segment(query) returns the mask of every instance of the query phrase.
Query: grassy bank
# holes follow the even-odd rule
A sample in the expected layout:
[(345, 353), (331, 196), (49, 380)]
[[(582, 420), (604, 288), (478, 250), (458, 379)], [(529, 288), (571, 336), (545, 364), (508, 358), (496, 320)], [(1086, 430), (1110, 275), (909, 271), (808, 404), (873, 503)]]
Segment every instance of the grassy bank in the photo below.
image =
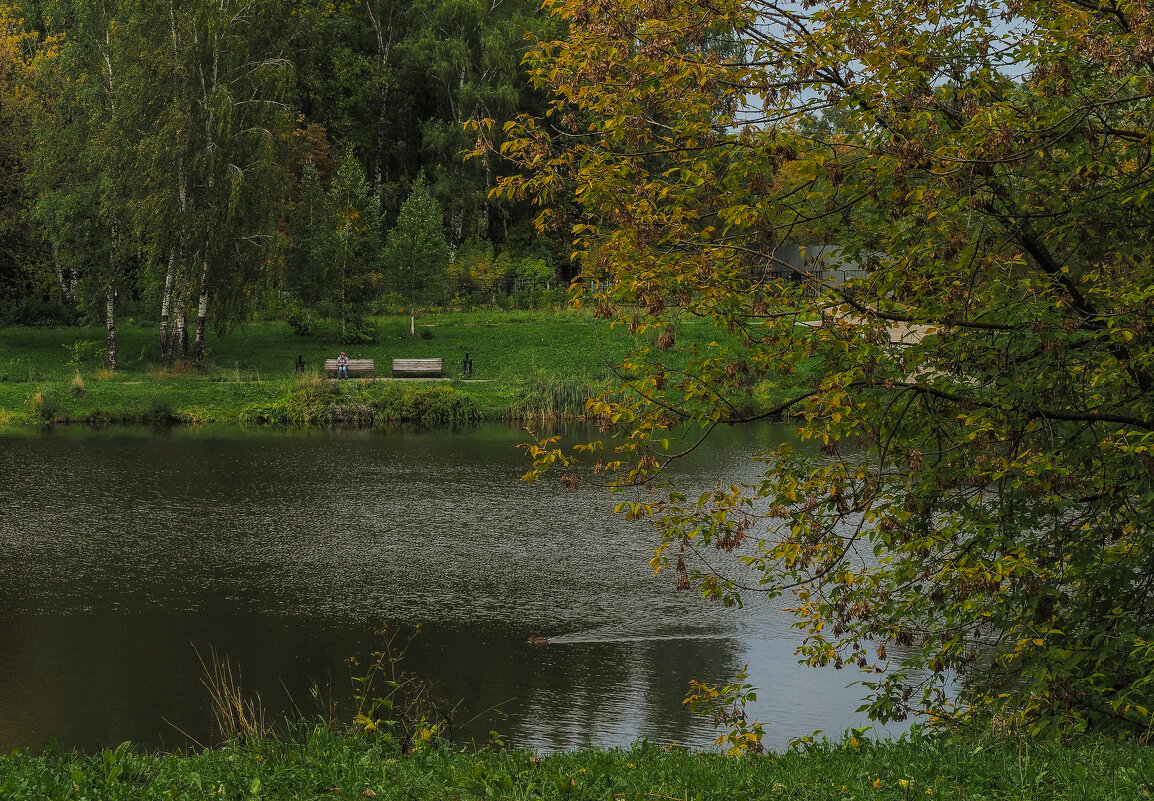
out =
[(115, 801), (166, 799), (387, 799), (392, 801), (521, 799), (539, 801), (587, 799), (662, 799), (681, 801), (787, 799), (904, 801), (935, 798), (977, 801), (1051, 799), (1144, 799), (1154, 791), (1154, 750), (1139, 745), (1093, 742), (1063, 746), (1022, 741), (983, 745), (929, 741), (814, 748), (745, 759), (644, 747), (614, 751), (587, 751), (539, 757), (527, 753), (488, 748), (475, 753), (432, 747), (405, 755), (381, 744), (318, 730), (291, 744), (275, 739), (243, 746), (235, 744), (190, 755), (140, 753), (127, 745), (98, 754), (54, 753), (33, 756), (19, 751), (0, 759), (0, 797), (12, 801), (27, 799), (104, 799)]
[[(569, 310), (558, 312), (452, 312), (424, 315), (411, 334), (409, 317), (379, 317), (373, 343), (341, 346), (336, 330), (319, 327), (309, 336), (298, 336), (283, 322), (252, 323), (223, 336), (209, 335), (206, 355), (198, 366), (162, 367), (155, 324), (126, 323), (119, 328), (117, 372), (104, 370), (104, 331), (97, 328), (0, 328), (0, 425), (30, 425), (57, 422), (199, 422), (307, 425), (345, 424), (368, 425), (398, 421), (453, 422), (480, 419), (532, 420), (573, 418), (584, 409), (584, 400), (614, 380), (614, 367), (632, 344), (651, 344), (587, 313)], [(393, 357), (441, 357), (444, 363), (444, 381), (332, 381), (324, 377), (323, 362), (344, 350), (353, 358), (375, 358), (379, 377), (387, 379)], [(718, 335), (707, 323), (686, 323), (679, 328), (679, 341), (705, 343)], [(750, 394), (751, 407), (785, 398), (795, 387), (762, 386)], [(472, 362), (472, 375), (462, 373), (466, 353)], [(294, 370), (298, 355), (307, 366), (303, 374)]]
[[(103, 330), (92, 328), (12, 328), (0, 330), (0, 424), (16, 425), (49, 422), (228, 422), (306, 424), (385, 422), (398, 419), (446, 420), (519, 418), (573, 414), (587, 395), (601, 388), (626, 343), (626, 335), (583, 313), (484, 312), (429, 315), (419, 319), (415, 336), (410, 334), (408, 317), (378, 318), (376, 341), (363, 345), (341, 345), (335, 331), (321, 328), (309, 336), (296, 336), (284, 322), (254, 323), (222, 336), (209, 335), (206, 356), (199, 367), (162, 368), (155, 325), (124, 324), (119, 331), (119, 368), (114, 374), (103, 369)], [(327, 381), (322, 362), (344, 350), (354, 358), (375, 358), (379, 376), (388, 377), (391, 359), (398, 357), (442, 357), (447, 380), (438, 382)], [(466, 353), (473, 362), (473, 376), (465, 377), (461, 367)], [(298, 355), (305, 361), (306, 371), (299, 375), (294, 368)]]

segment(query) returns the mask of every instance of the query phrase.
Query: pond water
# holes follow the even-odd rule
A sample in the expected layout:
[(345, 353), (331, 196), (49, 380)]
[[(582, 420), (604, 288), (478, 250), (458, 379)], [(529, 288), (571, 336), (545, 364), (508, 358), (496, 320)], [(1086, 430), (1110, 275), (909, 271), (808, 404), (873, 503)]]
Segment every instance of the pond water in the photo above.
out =
[[(546, 751), (589, 746), (628, 746), (639, 738), (709, 749), (716, 731), (680, 706), (690, 680), (727, 681), (746, 664), (760, 695), (750, 712), (769, 725), (766, 745), (777, 746), (818, 729), (837, 737), (848, 727), (864, 725), (855, 674), (799, 667), (787, 616), (765, 601), (730, 610), (674, 590), (670, 576), (653, 577), (649, 564), (655, 532), (611, 514), (615, 498), (593, 488), (572, 492), (553, 482), (523, 483), (522, 432), (487, 424), (459, 430), (371, 432), (278, 432), (235, 429), (64, 429), (0, 434), (0, 749), (39, 748), (54, 740), (67, 748), (93, 749), (131, 740), (152, 748), (211, 742), (209, 698), (197, 654), (213, 649), (240, 670), (246, 691), (259, 694), (271, 718), (320, 712), (310, 687), (347, 697), (350, 656), (366, 657), (379, 646), (381, 626), (420, 622), (424, 630), (410, 648), (404, 666), (431, 682), (440, 697), (461, 702), (455, 738), (482, 743), (494, 729), (511, 745)], [(792, 430), (770, 426), (722, 433), (678, 469), (686, 481), (701, 487), (749, 473), (748, 453), (772, 447)], [(553, 638), (547, 646), (529, 646), (531, 635)]]

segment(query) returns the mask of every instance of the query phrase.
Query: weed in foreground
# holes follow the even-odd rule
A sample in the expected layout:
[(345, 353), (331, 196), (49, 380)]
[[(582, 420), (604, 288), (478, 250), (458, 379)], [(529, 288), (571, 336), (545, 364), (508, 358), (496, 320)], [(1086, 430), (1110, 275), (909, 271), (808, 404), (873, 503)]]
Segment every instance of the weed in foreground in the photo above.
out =
[(202, 681), (210, 695), (215, 732), (222, 742), (237, 742), (242, 744), (266, 737), (272, 732), (266, 723), (264, 711), (259, 696), (245, 698), (239, 672), (234, 672), (230, 660), (220, 658), (214, 649), (210, 648), (208, 662), (204, 659), (199, 650), (194, 649), (204, 672)]
[(752, 753), (758, 754), (764, 751), (762, 742), (765, 732), (765, 724), (748, 718), (746, 712), (746, 703), (756, 701), (756, 690), (748, 681), (748, 664), (746, 664), (732, 684), (721, 686), (708, 685), (694, 680), (690, 680), (690, 689), (683, 703), (692, 712), (712, 719), (715, 725), (724, 729), (715, 742), (730, 756)]
[[(427, 681), (402, 669), (401, 664), (408, 648), (422, 630), (418, 623), (406, 636), (400, 629), (386, 627), (377, 632), (383, 639), (383, 647), (372, 654), (361, 675), (352, 676), (355, 711), (352, 727), (353, 734), (367, 735), (398, 746), (403, 753), (428, 747), (442, 741), (451, 741), (453, 720), (457, 705), (450, 706), (435, 698)], [(354, 669), (361, 665), (355, 657), (346, 661)]]

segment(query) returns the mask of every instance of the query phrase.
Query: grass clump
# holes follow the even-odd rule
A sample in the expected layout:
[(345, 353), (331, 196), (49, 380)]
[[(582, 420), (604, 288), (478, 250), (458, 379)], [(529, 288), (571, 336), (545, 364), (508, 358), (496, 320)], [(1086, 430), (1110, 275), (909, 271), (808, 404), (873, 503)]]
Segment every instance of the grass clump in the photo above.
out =
[(534, 371), (525, 389), (524, 396), (512, 407), (511, 416), (515, 419), (528, 422), (552, 422), (585, 418), (587, 401), (601, 393), (601, 387), (594, 383), (578, 377), (559, 377), (538, 371)]
[(309, 425), (327, 422), (326, 412), (340, 394), (336, 387), (318, 383), (304, 385), (299, 388), (269, 402), (255, 403), (242, 410), (238, 418), (241, 422), (253, 424)]
[(271, 727), (267, 724), (263, 706), (259, 698), (246, 696), (243, 690), (239, 671), (235, 671), (231, 662), (226, 658), (222, 658), (211, 648), (208, 661), (197, 651), (197, 656), (204, 671), (203, 683), (210, 696), (215, 728), (225, 741), (241, 744), (268, 738), (272, 733)]
[(239, 417), (241, 422), (256, 424), (274, 424), (298, 426), (319, 425), (330, 426), (347, 425), (364, 427), (396, 422), (419, 422), (427, 424), (452, 424), (481, 420), (482, 414), (473, 398), (450, 386), (442, 384), (411, 384), (396, 382), (349, 381), (345, 382), (302, 382), (300, 387), (269, 402), (256, 403), (243, 409)]
[(429, 424), (452, 424), (479, 421), (483, 416), (475, 400), (463, 392), (451, 386), (440, 384), (427, 385), (389, 382), (370, 384), (362, 394), (363, 399), (375, 412), (379, 421), (390, 423), (411, 421)]
[(31, 416), (34, 421), (42, 423), (65, 423), (71, 420), (62, 398), (56, 389), (42, 389), (35, 392), (31, 398)]

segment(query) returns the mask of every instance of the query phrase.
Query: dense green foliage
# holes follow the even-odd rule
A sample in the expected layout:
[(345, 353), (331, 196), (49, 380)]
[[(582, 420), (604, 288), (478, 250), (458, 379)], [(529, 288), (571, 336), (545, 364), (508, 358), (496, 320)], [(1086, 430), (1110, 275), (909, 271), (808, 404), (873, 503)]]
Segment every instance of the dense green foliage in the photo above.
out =
[[(503, 150), (527, 171), (502, 185), (509, 197), (531, 192), (544, 206), (540, 225), (571, 229), (597, 312), (655, 337), (623, 362), (627, 391), (606, 398), (597, 411), (619, 438), (591, 446), (597, 460), (622, 465), (627, 483), (660, 479), (652, 445), (678, 432), (750, 421), (743, 399), (759, 381), (794, 382), (801, 364), (817, 367), (787, 408), (826, 453), (815, 460), (784, 450), (765, 456), (764, 479), (687, 499), (673, 490), (658, 501), (625, 505), (628, 514), (654, 519), (666, 541), (653, 562), (708, 597), (732, 604), (749, 592), (785, 596), (797, 615), (801, 658), (812, 664), (862, 668), (872, 716), (885, 720), (923, 711), (954, 723), (1147, 733), (1154, 724), (1154, 266), (1148, 243), (1154, 213), (1150, 60), (1154, 19), (1145, 0), (1106, 3), (942, 0), (920, 3), (848, 0), (794, 4), (739, 0), (717, 3), (560, 0), (548, 5), (572, 28), (566, 41), (541, 41), (532, 55), (534, 81), (552, 94), (548, 115), (521, 119)], [(833, 244), (858, 267), (849, 279), (785, 259), (786, 245)], [(720, 335), (705, 346), (681, 338), (687, 320), (711, 320)], [(566, 464), (571, 455), (545, 450), (540, 465)], [(718, 44), (732, 39), (742, 55), (730, 58)]]
[(15, 752), (0, 760), (0, 795), (10, 801), (96, 798), (112, 801), (221, 798), (238, 799), (411, 799), (416, 798), (565, 800), (569, 799), (650, 798), (769, 801), (776, 799), (884, 801), (943, 798), (994, 801), (1142, 799), (1148, 797), (1154, 778), (1154, 752), (1139, 746), (1094, 743), (1067, 747), (1039, 744), (905, 742), (875, 745), (865, 743), (821, 746), (749, 759), (740, 759), (639, 746), (631, 750), (587, 751), (541, 756), (487, 748), (472, 754), (434, 745), (404, 755), (369, 738), (340, 737), (318, 729), (293, 742), (271, 739), (184, 755), (139, 753), (128, 745), (96, 754)]
[[(558, 281), (551, 244), (534, 241), (524, 204), (490, 198), (487, 191), (501, 175), (499, 161), (464, 163), (461, 154), (474, 137), (464, 123), (485, 118), (506, 119), (539, 103), (520, 65), (524, 32), (552, 24), (531, 2), (482, 3), (453, 0), (396, 0), (318, 5), (287, 0), (234, 0), (178, 4), (119, 0), (89, 4), (64, 0), (19, 0), (0, 8), (0, 324), (103, 323), (107, 367), (118, 368), (117, 325), (125, 317), (156, 320), (163, 363), (201, 359), (208, 327), (222, 331), (253, 319), (286, 317), (307, 331), (314, 318), (340, 321), (345, 342), (365, 342), (365, 316), (400, 303), (444, 303), (455, 294), (447, 282), (451, 262), (466, 245), (486, 258), (454, 266), (453, 275), (470, 286), (491, 276), (495, 259), (549, 258), (543, 285)], [(385, 235), (411, 221), (404, 212), (409, 197), (423, 199), (423, 237), (404, 252), (383, 265)]]

